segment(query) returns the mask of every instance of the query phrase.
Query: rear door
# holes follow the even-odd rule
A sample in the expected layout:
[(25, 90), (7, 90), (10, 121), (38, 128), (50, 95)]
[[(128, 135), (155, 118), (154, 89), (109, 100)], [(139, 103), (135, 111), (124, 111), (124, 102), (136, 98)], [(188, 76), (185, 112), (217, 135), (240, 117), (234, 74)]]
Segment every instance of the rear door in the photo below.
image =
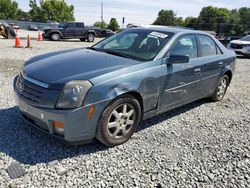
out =
[(204, 86), (202, 91), (203, 95), (207, 95), (214, 92), (213, 91), (218, 81), (224, 66), (224, 57), (222, 52), (219, 48), (215, 42), (210, 36), (206, 35), (197, 35), (199, 50), (200, 61), (202, 64), (202, 72), (201, 81), (203, 86)]
[(76, 36), (76, 34), (75, 23), (66, 23), (63, 31), (63, 37), (66, 38), (75, 38)]
[(81, 37), (86, 36), (86, 32), (84, 26), (84, 24), (82, 23), (75, 23), (76, 29), (76, 35), (77, 37)]
[(174, 55), (187, 55), (190, 59), (189, 63), (181, 64), (168, 64), (166, 59), (163, 65), (163, 76), (161, 79), (162, 91), (160, 95), (159, 102), (158, 107), (159, 105), (159, 111), (164, 111), (190, 102), (200, 97), (201, 89), (200, 83), (201, 75), (201, 67), (199, 63), (198, 57), (198, 53), (197, 42), (195, 35), (189, 34), (191, 35), (185, 35), (178, 39), (170, 51), (167, 56)]

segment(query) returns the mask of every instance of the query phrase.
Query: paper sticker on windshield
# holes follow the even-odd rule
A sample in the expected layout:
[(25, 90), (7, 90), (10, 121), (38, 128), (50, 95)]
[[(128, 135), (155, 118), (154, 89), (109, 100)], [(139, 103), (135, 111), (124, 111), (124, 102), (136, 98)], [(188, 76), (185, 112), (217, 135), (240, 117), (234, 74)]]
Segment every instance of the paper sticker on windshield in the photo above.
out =
[(162, 33), (156, 32), (151, 32), (150, 35), (161, 38), (163, 38), (163, 39), (168, 37), (168, 35)]

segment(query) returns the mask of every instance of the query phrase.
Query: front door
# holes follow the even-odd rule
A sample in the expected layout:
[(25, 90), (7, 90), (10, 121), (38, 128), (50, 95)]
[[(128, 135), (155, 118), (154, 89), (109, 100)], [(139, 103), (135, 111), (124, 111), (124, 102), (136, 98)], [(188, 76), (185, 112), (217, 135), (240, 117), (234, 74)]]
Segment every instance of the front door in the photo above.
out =
[(64, 28), (63, 33), (64, 38), (75, 38), (76, 36), (75, 23), (67, 23)]
[(167, 57), (171, 55), (186, 55), (190, 57), (189, 63), (179, 64), (169, 64), (167, 61), (168, 57), (163, 60), (162, 72), (163, 70), (163, 75), (161, 79), (161, 83), (162, 87), (158, 105), (158, 111), (163, 111), (171, 109), (182, 105), (192, 101), (199, 97), (201, 90), (200, 84), (201, 74), (201, 66), (198, 60), (198, 54), (197, 41), (195, 35), (185, 35), (178, 39), (177, 41), (168, 54)]

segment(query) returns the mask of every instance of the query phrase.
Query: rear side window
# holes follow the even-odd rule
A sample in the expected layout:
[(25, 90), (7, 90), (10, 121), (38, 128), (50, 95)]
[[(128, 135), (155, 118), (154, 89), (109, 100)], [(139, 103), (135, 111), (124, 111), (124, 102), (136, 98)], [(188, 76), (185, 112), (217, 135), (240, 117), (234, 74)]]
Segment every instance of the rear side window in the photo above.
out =
[(209, 37), (204, 35), (198, 35), (198, 39), (200, 43), (201, 56), (204, 57), (208, 56), (212, 56), (217, 55), (217, 50), (219, 50), (217, 46), (213, 40)]
[(187, 35), (177, 40), (177, 41), (170, 51), (170, 55), (185, 55), (189, 56), (190, 59), (193, 59), (198, 57), (198, 53), (196, 39), (194, 35)]
[(81, 23), (75, 23), (77, 29), (78, 28), (82, 28), (83, 26), (83, 24)]

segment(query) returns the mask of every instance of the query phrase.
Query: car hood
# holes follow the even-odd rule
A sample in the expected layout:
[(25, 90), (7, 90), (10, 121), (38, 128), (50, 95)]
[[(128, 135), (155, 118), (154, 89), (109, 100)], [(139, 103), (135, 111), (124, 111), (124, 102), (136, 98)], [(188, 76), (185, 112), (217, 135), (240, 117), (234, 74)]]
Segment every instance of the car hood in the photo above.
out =
[(138, 62), (134, 60), (116, 56), (109, 54), (88, 49), (70, 49), (72, 50), (67, 50), (45, 54), (35, 57), (26, 62), (23, 69), (24, 74), (31, 78), (44, 83), (49, 84), (50, 87), (57, 87), (61, 88), (67, 82), (73, 80), (89, 80), (100, 75), (124, 68), (132, 65), (138, 63)]
[(250, 44), (250, 41), (246, 41), (238, 40), (235, 40), (231, 41), (231, 43), (236, 44)]

